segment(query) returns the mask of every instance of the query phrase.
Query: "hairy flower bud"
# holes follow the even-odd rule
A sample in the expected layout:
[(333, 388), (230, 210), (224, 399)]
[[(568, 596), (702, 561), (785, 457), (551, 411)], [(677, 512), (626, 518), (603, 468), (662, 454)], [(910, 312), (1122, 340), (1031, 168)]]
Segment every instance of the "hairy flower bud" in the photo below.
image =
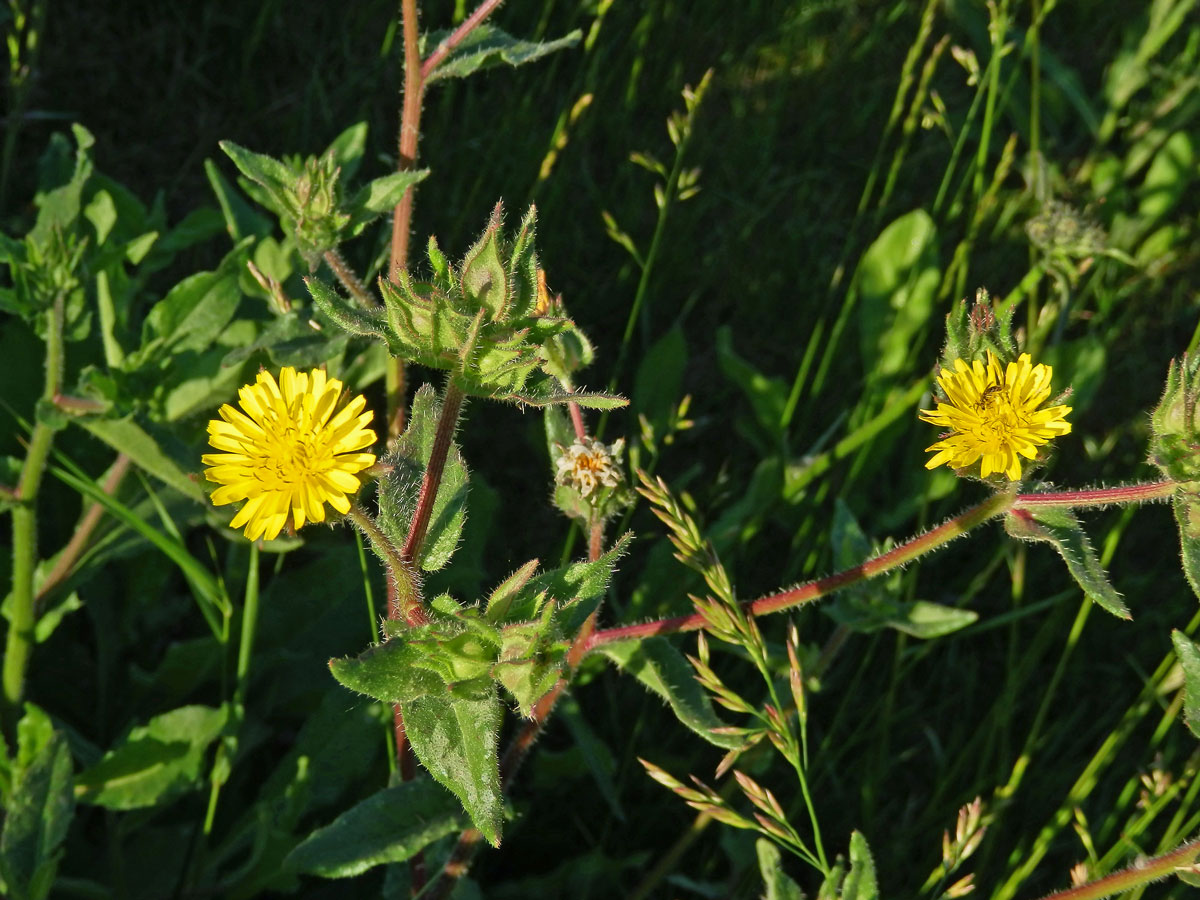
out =
[(1197, 410), (1197, 401), (1200, 396), (1200, 355), (1185, 356), (1171, 362), (1163, 396), (1151, 417), (1152, 433), (1150, 445), (1150, 461), (1160, 469), (1166, 477), (1181, 482), (1200, 481), (1200, 417)]

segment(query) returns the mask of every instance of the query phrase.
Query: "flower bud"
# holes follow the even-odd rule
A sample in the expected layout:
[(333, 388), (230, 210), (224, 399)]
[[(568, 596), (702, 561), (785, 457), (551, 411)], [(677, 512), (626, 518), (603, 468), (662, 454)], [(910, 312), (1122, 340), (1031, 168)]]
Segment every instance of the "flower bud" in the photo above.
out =
[(1185, 356), (1171, 362), (1163, 396), (1151, 417), (1152, 434), (1150, 446), (1150, 462), (1157, 466), (1167, 478), (1182, 482), (1200, 481), (1200, 417), (1197, 412), (1197, 400), (1200, 396), (1200, 355)]

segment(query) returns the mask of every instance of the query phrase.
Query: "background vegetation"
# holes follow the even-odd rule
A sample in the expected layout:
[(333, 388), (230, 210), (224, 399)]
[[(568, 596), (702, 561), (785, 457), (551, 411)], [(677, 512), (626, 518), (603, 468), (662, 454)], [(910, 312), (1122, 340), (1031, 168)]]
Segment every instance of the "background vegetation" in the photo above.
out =
[[(836, 568), (851, 518), (876, 541), (917, 532), (983, 496), (983, 488), (922, 467), (932, 430), (915, 419), (952, 303), (983, 286), (1017, 308), (1027, 346), (1074, 390), (1073, 428), (1044, 477), (1072, 487), (1147, 477), (1148, 416), (1171, 358), (1196, 345), (1200, 24), (1187, 0), (1145, 3), (673, 2), (634, 3), (509, 0), (494, 21), (522, 38), (551, 39), (581, 28), (583, 42), (531, 65), (447, 83), (426, 99), (414, 247), (431, 235), (457, 255), (474, 239), (498, 197), (514, 216), (536, 202), (542, 267), (599, 352), (583, 383), (616, 386), (633, 404), (607, 418), (604, 435), (633, 441), (635, 459), (687, 493), (744, 598)], [(1135, 620), (1096, 615), (1051, 552), (988, 532), (896, 577), (887, 590), (977, 612), (974, 623), (931, 641), (887, 627), (828, 646), (837, 623), (820, 606), (795, 617), (805, 645), (830, 656), (810, 699), (811, 783), (826, 840), (841, 849), (853, 828), (869, 839), (884, 896), (915, 897), (941, 859), (940, 835), (970, 799), (982, 796), (990, 827), (970, 866), (982, 897), (1032, 897), (1066, 884), (1071, 865), (1090, 859), (1094, 876), (1173, 845), (1197, 831), (1197, 744), (1179, 722), (1169, 629), (1196, 627), (1196, 600), (1179, 569), (1176, 530), (1165, 507), (1095, 513), (1087, 526)], [(42, 149), (74, 121), (93, 132), (97, 168), (191, 231), (181, 251), (137, 285), (132, 323), (186, 273), (216, 266), (230, 246), (212, 189), (212, 169), (234, 180), (221, 138), (274, 155), (320, 152), (351, 123), (369, 123), (363, 171), (371, 177), (393, 169), (402, 63), (394, 2), (127, 3), (46, 6), (28, 79), (11, 78), (5, 231), (26, 232)], [(343, 533), (315, 532), (289, 552), (263, 556), (259, 626), (238, 753), (207, 835), (209, 755), (174, 801), (127, 813), (81, 804), (59, 869), (61, 896), (245, 896), (299, 888), (304, 896), (361, 896), (383, 889), (384, 869), (336, 882), (280, 876), (277, 865), (296, 840), (387, 780), (386, 716), (330, 679), (325, 660), (357, 651), (372, 634), (363, 588), (380, 602), (382, 579)], [(517, 784), (503, 850), (480, 856), (467, 888), (488, 897), (757, 896), (763, 891), (751, 834), (705, 823), (646, 776), (634, 757), (709, 779), (718, 758), (636, 684), (597, 662), (588, 666)], [(232, 652), (209, 633), (177, 565), (128, 527), (107, 518), (59, 592), (81, 602), (35, 650), (27, 694), (63, 727), (82, 768), (134, 727), (183, 704), (219, 704), (231, 688)], [(570, 529), (546, 501), (551, 485), (541, 416), (476, 402), (459, 437), (473, 477), (466, 553), (436, 583), (468, 597), (534, 556), (555, 562)], [(610, 590), (607, 623), (685, 612), (701, 584), (673, 562), (657, 521), (640, 509), (631, 521), (638, 538)], [(15, 316), (0, 318), (1, 453), (16, 457), (41, 388), (42, 344)], [(699, 170), (700, 193), (661, 212), (651, 158), (673, 165), (665, 120), (709, 68), (714, 74), (681, 165)], [(188, 550), (241, 598), (249, 553), (207, 528), (205, 509), (157, 489)], [(233, 372), (164, 430), (181, 465), (198, 473), (204, 422), (240, 381)], [(44, 556), (66, 545), (87, 502), (66, 483), (48, 478), (40, 505)], [(58, 437), (60, 451), (99, 481), (115, 454), (77, 427)], [(154, 528), (164, 528), (144, 478), (126, 477), (117, 496)], [(67, 383), (105, 354), (96, 331), (68, 348)], [(387, 227), (351, 248), (355, 269), (376, 272), (386, 255)], [(445, 27), (469, 12), (462, 3), (424, 3), (426, 27)], [(365, 362), (352, 372), (382, 416), (380, 371)], [(715, 657), (730, 684), (753, 684), (749, 667), (729, 655)], [(799, 810), (787, 772), (753, 772)], [(671, 433), (672, 410), (688, 394), (692, 427)], [(785, 668), (783, 617), (763, 627)], [(266, 320), (262, 299), (243, 299), (243, 316)], [(1187, 886), (1166, 883), (1143, 896), (1184, 896)], [(640, 441), (639, 415), (655, 428), (655, 446)]]

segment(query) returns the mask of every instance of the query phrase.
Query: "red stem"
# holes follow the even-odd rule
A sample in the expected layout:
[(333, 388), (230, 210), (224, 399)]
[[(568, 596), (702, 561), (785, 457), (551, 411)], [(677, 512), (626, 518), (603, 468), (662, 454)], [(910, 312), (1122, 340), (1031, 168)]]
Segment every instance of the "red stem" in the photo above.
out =
[(503, 0), (486, 0), (451, 33), (438, 46), (426, 59), (420, 69), (420, 76), (423, 80), (427, 79), (448, 54), (495, 10)]
[(409, 563), (413, 563), (418, 557), (427, 531), (446, 462), (465, 396), (452, 375), (447, 382), (429, 461), (426, 467), (415, 512), (401, 556)]
[(1042, 900), (1098, 900), (1115, 895), (1170, 875), (1178, 868), (1194, 865), (1200, 850), (1200, 839), (1183, 844), (1174, 850), (1163, 855), (1139, 862), (1131, 867), (1093, 882), (1045, 896)]
[(573, 402), (567, 403), (568, 409), (577, 439), (581, 442), (587, 441), (587, 434), (586, 427), (584, 422), (581, 409), (577, 403)]
[(1050, 492), (1036, 492), (1017, 495), (1015, 508), (1060, 507), (1075, 508), (1089, 506), (1100, 506), (1132, 502), (1143, 502), (1170, 497), (1175, 492), (1176, 482), (1167, 480), (1158, 482), (1076, 491)]

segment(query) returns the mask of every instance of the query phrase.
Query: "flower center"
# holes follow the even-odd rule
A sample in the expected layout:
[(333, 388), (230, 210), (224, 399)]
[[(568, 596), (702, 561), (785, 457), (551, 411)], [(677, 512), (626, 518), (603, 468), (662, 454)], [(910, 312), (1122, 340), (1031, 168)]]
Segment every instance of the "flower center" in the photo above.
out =
[(1028, 419), (1019, 412), (1012, 402), (1010, 394), (1000, 385), (990, 385), (983, 393), (975, 405), (976, 411), (980, 414), (981, 422), (977, 433), (981, 439), (993, 441), (997, 443), (1008, 443), (1012, 438), (1013, 433), (1029, 425)]

